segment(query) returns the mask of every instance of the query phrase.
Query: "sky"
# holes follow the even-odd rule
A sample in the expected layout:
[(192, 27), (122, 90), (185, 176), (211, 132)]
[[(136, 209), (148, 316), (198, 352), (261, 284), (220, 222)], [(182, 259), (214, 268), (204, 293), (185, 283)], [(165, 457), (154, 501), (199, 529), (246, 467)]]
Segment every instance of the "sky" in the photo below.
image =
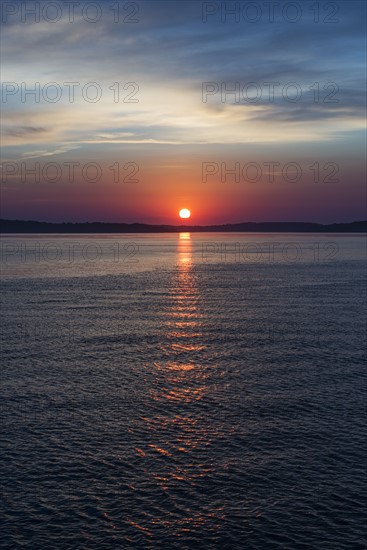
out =
[(132, 2), (81, 2), (2, 2), (1, 74), (2, 96), (1, 218), (46, 221), (101, 221), (179, 224), (178, 210), (190, 208), (192, 225), (256, 221), (349, 222), (366, 218), (366, 93), (366, 4), (364, 0), (302, 1), (203, 2), (196, 0), (152, 0)]

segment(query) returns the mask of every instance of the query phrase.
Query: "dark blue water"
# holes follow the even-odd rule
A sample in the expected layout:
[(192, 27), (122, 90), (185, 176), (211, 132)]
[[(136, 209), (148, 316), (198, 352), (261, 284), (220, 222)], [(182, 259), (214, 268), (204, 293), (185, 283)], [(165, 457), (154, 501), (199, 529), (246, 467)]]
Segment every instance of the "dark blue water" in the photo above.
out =
[[(253, 257), (253, 252), (221, 255), (221, 243), (254, 243), (254, 237), (218, 235), (204, 236), (137, 236), (134, 255), (130, 249), (118, 263), (104, 257), (88, 261), (79, 254), (72, 262), (19, 257), (20, 247), (4, 259), (1, 293), (3, 324), (2, 334), (1, 409), (2, 441), (1, 476), (3, 489), (2, 520), (2, 547), (42, 549), (176, 548), (257, 549), (365, 549), (366, 353), (365, 240), (360, 236), (258, 236), (256, 241), (297, 242), (303, 255), (282, 254), (282, 243), (274, 256)], [(20, 245), (26, 237), (4, 242)], [(104, 236), (102, 250), (112, 243)], [(321, 246), (315, 256), (315, 239)], [(49, 243), (61, 238), (47, 236)]]

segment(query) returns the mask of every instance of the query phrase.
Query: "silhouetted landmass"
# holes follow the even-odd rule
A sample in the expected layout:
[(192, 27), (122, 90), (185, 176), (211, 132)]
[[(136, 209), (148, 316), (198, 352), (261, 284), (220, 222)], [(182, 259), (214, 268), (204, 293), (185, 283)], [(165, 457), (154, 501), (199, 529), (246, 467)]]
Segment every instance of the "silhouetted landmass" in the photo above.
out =
[(148, 233), (185, 232), (287, 232), (320, 233), (331, 232), (354, 233), (367, 232), (367, 221), (357, 221), (349, 223), (342, 223), (324, 224), (301, 222), (265, 222), (259, 223), (247, 222), (232, 224), (203, 226), (187, 225), (153, 225), (138, 223), (129, 224), (125, 223), (92, 222), (72, 223), (58, 223), (1, 219), (0, 224), (0, 233), (122, 233)]

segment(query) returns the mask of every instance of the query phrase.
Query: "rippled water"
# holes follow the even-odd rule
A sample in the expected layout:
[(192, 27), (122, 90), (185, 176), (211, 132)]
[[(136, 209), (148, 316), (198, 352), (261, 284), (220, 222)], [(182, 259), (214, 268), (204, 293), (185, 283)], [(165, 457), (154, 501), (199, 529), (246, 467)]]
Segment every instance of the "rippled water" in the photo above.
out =
[(3, 496), (3, 548), (65, 549), (86, 548), (349, 549), (365, 549), (365, 399), (366, 303), (365, 286), (366, 264), (365, 239), (362, 235), (176, 235), (80, 236), (5, 236), (2, 245), (2, 397), (1, 402), (2, 446), (1, 473)]

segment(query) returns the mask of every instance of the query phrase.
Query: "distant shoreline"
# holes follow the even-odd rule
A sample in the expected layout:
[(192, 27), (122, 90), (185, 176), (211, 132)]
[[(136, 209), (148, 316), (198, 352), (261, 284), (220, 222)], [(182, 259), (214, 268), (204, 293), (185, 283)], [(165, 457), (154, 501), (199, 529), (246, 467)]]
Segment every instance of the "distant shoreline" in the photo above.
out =
[(324, 224), (304, 222), (247, 222), (230, 224), (203, 226), (187, 225), (156, 225), (137, 223), (83, 222), (69, 223), (61, 223), (15, 220), (9, 220), (1, 219), (0, 224), (0, 233), (4, 234), (15, 233), (57, 233), (64, 234), (83, 233), (87, 234), (96, 233), (167, 233), (194, 232), (251, 232), (258, 233), (265, 232), (286, 233), (290, 232), (311, 233), (367, 233), (367, 221), (358, 221), (347, 223)]

